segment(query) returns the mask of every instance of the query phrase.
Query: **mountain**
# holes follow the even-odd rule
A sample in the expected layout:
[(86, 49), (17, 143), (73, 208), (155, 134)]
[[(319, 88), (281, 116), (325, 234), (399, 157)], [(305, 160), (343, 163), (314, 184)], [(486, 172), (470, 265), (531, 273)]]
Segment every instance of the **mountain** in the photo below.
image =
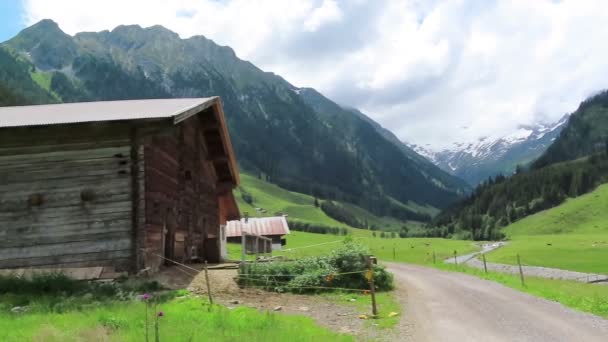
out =
[(608, 150), (608, 91), (602, 91), (581, 103), (579, 107), (572, 115), (568, 125), (541, 157), (536, 160), (532, 167), (539, 168), (562, 161), (571, 160), (591, 154)]
[(33, 65), (21, 77), (36, 81), (48, 96), (47, 103), (55, 100), (64, 102), (144, 98), (221, 96), (227, 115), (227, 121), (240, 166), (244, 171), (272, 182), (286, 189), (356, 204), (379, 216), (391, 216), (405, 220), (419, 217), (417, 208), (424, 207), (442, 208), (460, 198), (468, 189), (460, 180), (405, 153), (402, 146), (379, 132), (370, 121), (348, 111), (316, 92), (313, 100), (298, 88), (273, 73), (264, 72), (249, 62), (239, 59), (231, 48), (218, 45), (203, 36), (182, 39), (175, 33), (161, 26), (142, 28), (135, 25), (118, 27), (111, 31), (85, 32), (70, 36), (61, 31), (57, 24), (49, 20), (44, 20), (21, 32), (3, 45)]
[(4, 106), (21, 105), (29, 103), (35, 104), (53, 102), (55, 101), (54, 97), (38, 85), (31, 77), (30, 72), (34, 65), (26, 59), (22, 58), (13, 51), (9, 49), (0, 47), (0, 105)]
[(499, 174), (512, 175), (518, 165), (528, 165), (541, 155), (554, 141), (568, 122), (569, 115), (565, 115), (557, 122), (549, 125), (539, 124), (532, 126), (521, 126), (514, 132), (507, 136), (495, 137), (484, 137), (473, 143), (455, 143), (453, 147), (438, 152), (413, 144), (408, 145), (416, 152), (426, 157), (442, 169), (466, 181), (472, 186)]
[(510, 177), (498, 176), (481, 183), (468, 198), (442, 211), (434, 220), (434, 224), (441, 234), (459, 234), (476, 239), (496, 239), (502, 236), (500, 228), (540, 211), (552, 208), (571, 198), (583, 195), (595, 189), (598, 185), (608, 182), (608, 92), (604, 91), (582, 102), (578, 109), (572, 113), (558, 136), (546, 150), (531, 166), (528, 170), (520, 169)]

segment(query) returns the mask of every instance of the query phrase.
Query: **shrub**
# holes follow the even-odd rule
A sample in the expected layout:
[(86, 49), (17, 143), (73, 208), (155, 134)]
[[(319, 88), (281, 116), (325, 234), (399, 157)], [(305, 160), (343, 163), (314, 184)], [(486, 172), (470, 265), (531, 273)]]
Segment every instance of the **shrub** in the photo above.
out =
[[(344, 288), (365, 290), (370, 287), (364, 274), (367, 269), (366, 258), (370, 253), (366, 246), (347, 241), (328, 256), (312, 257), (299, 259), (292, 261), (252, 264), (248, 264), (239, 271), (239, 284), (260, 286), (268, 290), (298, 292), (296, 293), (328, 291), (332, 288)], [(381, 291), (393, 289), (393, 276), (382, 266), (374, 265), (374, 278), (376, 289)]]

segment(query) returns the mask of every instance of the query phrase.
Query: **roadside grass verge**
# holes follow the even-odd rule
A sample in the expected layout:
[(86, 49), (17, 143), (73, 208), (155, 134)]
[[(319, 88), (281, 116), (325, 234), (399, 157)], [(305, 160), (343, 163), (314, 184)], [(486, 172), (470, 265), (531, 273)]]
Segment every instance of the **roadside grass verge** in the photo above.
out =
[(517, 290), (560, 303), (568, 307), (585, 312), (591, 313), (608, 319), (608, 286), (593, 284), (589, 284), (572, 281), (549, 279), (534, 277), (525, 277), (525, 282), (526, 286), (522, 286), (520, 280), (519, 275), (507, 274), (489, 271), (487, 274), (482, 270), (461, 265), (446, 264), (442, 262), (434, 266), (442, 270), (465, 273), (471, 275), (487, 280), (494, 281)]
[[(159, 305), (158, 309), (163, 311), (164, 316), (160, 318), (160, 341), (202, 341), (213, 337), (213, 341), (307, 341), (316, 340), (353, 341), (352, 337), (335, 333), (316, 325), (312, 319), (303, 316), (262, 313), (253, 309), (241, 307), (232, 310), (219, 306), (210, 307), (199, 298), (185, 297), (170, 300)], [(0, 312), (0, 340), (9, 342), (38, 340), (47, 341), (84, 341), (95, 340), (128, 341), (143, 341), (145, 336), (145, 303), (132, 301), (127, 303), (106, 303), (90, 309), (73, 311), (63, 313), (35, 312), (28, 312), (21, 314), (15, 314)]]

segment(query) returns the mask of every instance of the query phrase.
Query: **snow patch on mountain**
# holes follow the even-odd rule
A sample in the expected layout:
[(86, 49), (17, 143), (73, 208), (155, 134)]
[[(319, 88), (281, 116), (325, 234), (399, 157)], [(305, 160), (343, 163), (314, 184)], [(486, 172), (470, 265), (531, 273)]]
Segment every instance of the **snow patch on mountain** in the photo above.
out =
[(427, 146), (422, 146), (414, 144), (406, 144), (415, 151), (446, 171), (463, 178), (473, 185), (488, 177), (500, 173), (511, 173), (517, 164), (529, 162), (538, 157), (551, 143), (566, 125), (569, 115), (565, 115), (557, 123), (544, 124), (540, 123), (530, 126), (522, 125), (509, 134), (502, 136), (486, 136), (472, 142), (455, 142), (448, 148), (441, 150), (435, 150)]

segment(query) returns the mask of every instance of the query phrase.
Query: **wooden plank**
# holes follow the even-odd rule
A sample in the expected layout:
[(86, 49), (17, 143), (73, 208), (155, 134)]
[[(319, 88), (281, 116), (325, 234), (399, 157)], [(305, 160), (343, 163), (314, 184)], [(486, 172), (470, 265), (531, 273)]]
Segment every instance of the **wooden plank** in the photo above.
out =
[(27, 237), (15, 238), (10, 237), (1, 241), (0, 242), (0, 248), (40, 248), (49, 245), (57, 245), (80, 242), (85, 242), (94, 243), (98, 241), (111, 240), (117, 240), (130, 239), (132, 234), (130, 228), (129, 230), (113, 231), (79, 232), (68, 234), (63, 234), (28, 235)]
[[(86, 209), (87, 206), (91, 207), (95, 206), (98, 207), (107, 204), (113, 204), (119, 202), (127, 202), (131, 200), (131, 194), (129, 193), (103, 195), (98, 195), (94, 192), (95, 199), (89, 203), (82, 200), (80, 192), (77, 193), (59, 194), (49, 193), (51, 194), (44, 194), (44, 203), (37, 209), (44, 210), (48, 210), (56, 208), (61, 208), (72, 207), (80, 209)], [(31, 212), (31, 206), (28, 200), (28, 197), (23, 196), (9, 199), (0, 199), (0, 212), (16, 212), (20, 211), (27, 212)]]
[[(74, 241), (79, 236), (87, 237), (91, 235), (108, 234), (127, 233), (131, 233), (131, 224), (130, 217), (122, 220), (117, 220), (107, 223), (106, 222), (82, 223), (68, 224), (60, 226), (51, 226), (47, 224), (35, 226), (23, 227), (11, 227), (0, 230), (0, 246), (7, 247), (11, 245), (19, 245), (20, 241), (24, 241), (33, 239), (38, 240), (43, 240), (46, 238), (59, 238), (65, 241)], [(46, 243), (44, 240), (42, 243)]]
[(118, 217), (131, 214), (130, 205), (131, 201), (126, 201), (100, 207), (86, 208), (69, 207), (59, 208), (51, 208), (48, 210), (39, 210), (12, 212), (6, 213), (0, 211), (0, 224), (11, 225), (13, 221), (25, 220), (27, 222), (28, 218), (35, 222), (42, 222), (46, 220), (54, 220), (54, 222), (48, 224), (62, 224), (68, 220), (81, 219), (96, 220), (96, 216), (107, 214), (114, 214)]
[(128, 144), (128, 140), (121, 139), (119, 140), (106, 140), (93, 142), (89, 141), (77, 143), (51, 143), (35, 145), (29, 144), (16, 144), (16, 146), (12, 146), (0, 143), (0, 156), (4, 156), (25, 155), (37, 153), (51, 153), (58, 150), (67, 151), (89, 150), (101, 147), (106, 148), (116, 147), (117, 148), (121, 148)]
[[(18, 163), (33, 160), (43, 163), (54, 162), (59, 162), (79, 160), (90, 160), (108, 158), (113, 158), (118, 159), (117, 155), (123, 155), (125, 159), (129, 157), (129, 148), (127, 144), (116, 147), (106, 147), (72, 150), (64, 150), (65, 145), (59, 146), (57, 148), (47, 152), (46, 151), (37, 153), (4, 154), (0, 155), (0, 162), (4, 165)], [(0, 153), (9, 151), (10, 149), (0, 147)]]
[(22, 182), (16, 182), (9, 184), (0, 184), (0, 197), (10, 197), (12, 193), (26, 193), (31, 194), (46, 191), (79, 191), (85, 188), (91, 187), (104, 189), (115, 188), (125, 188), (125, 184), (129, 184), (129, 178), (122, 175), (111, 174), (103, 176), (89, 176), (83, 175), (79, 177), (71, 178), (55, 179), (51, 182), (38, 182), (30, 180), (26, 180)]
[(127, 262), (131, 256), (131, 250), (117, 250), (119, 251), (99, 252), (65, 255), (60, 255), (28, 258), (12, 259), (0, 259), (0, 268), (9, 268), (26, 267), (50, 265), (54, 267), (59, 267), (67, 265), (73, 265), (74, 267), (83, 266), (92, 266), (117, 265), (123, 262)]
[(123, 250), (131, 248), (131, 238), (122, 238), (120, 239), (111, 239), (91, 241), (82, 241), (62, 243), (46, 245), (41, 245), (33, 247), (25, 247), (21, 248), (17, 247), (0, 249), (0, 260), (5, 259), (21, 259), (41, 257), (48, 257), (66, 255), (91, 253), (92, 252), (103, 252)]

